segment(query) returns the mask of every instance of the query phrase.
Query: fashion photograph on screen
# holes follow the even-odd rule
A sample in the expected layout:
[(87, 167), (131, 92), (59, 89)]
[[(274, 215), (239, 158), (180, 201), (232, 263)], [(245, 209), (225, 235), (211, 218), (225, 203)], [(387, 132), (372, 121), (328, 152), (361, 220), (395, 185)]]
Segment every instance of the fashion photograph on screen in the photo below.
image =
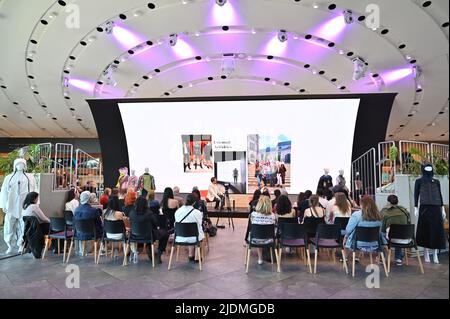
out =
[(211, 135), (181, 135), (182, 142), (183, 162), (183, 171), (186, 173), (208, 173), (213, 171), (212, 158), (212, 144)]

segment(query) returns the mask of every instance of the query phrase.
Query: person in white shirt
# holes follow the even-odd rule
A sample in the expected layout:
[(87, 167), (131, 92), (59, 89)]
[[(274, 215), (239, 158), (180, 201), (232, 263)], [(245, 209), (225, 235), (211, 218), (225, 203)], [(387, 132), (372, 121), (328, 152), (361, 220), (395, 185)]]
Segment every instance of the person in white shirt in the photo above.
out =
[[(204, 233), (202, 227), (202, 223), (203, 213), (193, 207), (195, 203), (195, 199), (193, 194), (188, 194), (186, 198), (185, 205), (179, 208), (175, 213), (175, 223), (197, 223), (198, 229), (198, 240), (201, 241), (204, 237)], [(186, 237), (176, 236), (176, 241), (184, 243), (195, 243), (196, 239), (195, 237)], [(196, 262), (195, 257), (195, 253), (194, 246), (189, 246), (189, 261)]]
[(79, 205), (79, 194), (76, 189), (70, 189), (68, 193), (67, 202), (66, 200), (65, 209), (66, 211), (70, 211), (73, 213), (75, 210)]
[(220, 205), (220, 209), (222, 210), (224, 206), (225, 202), (224, 201), (224, 196), (220, 189), (216, 178), (212, 176), (210, 186), (208, 187), (208, 191), (207, 198), (210, 202), (214, 202), (216, 203), (215, 208), (216, 210), (219, 209), (219, 203)]
[(319, 195), (319, 202), (321, 207), (328, 211), (329, 202), (324, 194), (323, 190), (319, 189), (316, 194), (318, 197)]
[(38, 203), (39, 195), (37, 192), (31, 192), (29, 193), (28, 193), (24, 201), (22, 215), (24, 217), (28, 216), (29, 217), (33, 216), (37, 218), (40, 224), (50, 223), (50, 219), (44, 214), (37, 203)]

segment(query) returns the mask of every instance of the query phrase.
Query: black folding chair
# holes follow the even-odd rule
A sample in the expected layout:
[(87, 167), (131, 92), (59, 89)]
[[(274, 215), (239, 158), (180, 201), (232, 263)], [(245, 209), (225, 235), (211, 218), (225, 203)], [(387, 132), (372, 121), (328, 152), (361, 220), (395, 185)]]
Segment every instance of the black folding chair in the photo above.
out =
[(123, 265), (127, 265), (127, 257), (129, 249), (130, 243), (143, 244), (151, 244), (151, 255), (152, 267), (155, 268), (154, 248), (153, 225), (151, 220), (141, 222), (131, 222), (131, 228), (126, 247), (124, 255)]
[[(355, 255), (356, 251), (369, 252), (371, 261), (372, 264), (372, 252), (378, 252), (381, 258), (384, 268), (386, 277), (388, 277), (388, 273), (386, 265), (385, 258), (383, 251), (383, 246), (381, 238), (380, 230), (380, 226), (372, 227), (365, 227), (357, 226), (355, 230), (355, 234), (353, 239), (352, 248), (353, 253), (352, 268), (352, 275), (354, 278), (355, 272), (355, 260), (356, 256)], [(358, 242), (369, 243), (376, 242), (378, 246), (374, 249), (369, 250), (363, 246), (358, 247)]]
[[(199, 260), (199, 269), (202, 270), (202, 258), (201, 245), (201, 241), (199, 241), (199, 236), (198, 227), (197, 223), (180, 223), (176, 222), (175, 225), (174, 240), (171, 249), (168, 267), (168, 270), (170, 270), (174, 247), (177, 246), (177, 250), (179, 246), (197, 246), (197, 252)], [(195, 237), (195, 242), (183, 242), (177, 241), (177, 237)]]
[(336, 253), (336, 248), (340, 248), (343, 256), (343, 267), (348, 274), (348, 271), (344, 252), (343, 247), (340, 241), (341, 235), (341, 231), (339, 225), (331, 224), (318, 224), (315, 237), (309, 239), (309, 243), (313, 244), (315, 247), (314, 270), (314, 274), (316, 273), (317, 265), (317, 260), (319, 249), (322, 248), (332, 249), (332, 255), (334, 264), (336, 261), (335, 255)]
[(304, 225), (302, 224), (286, 222), (281, 223), (277, 226), (280, 230), (280, 237), (278, 243), (278, 272), (280, 272), (282, 251), (283, 247), (303, 248), (306, 253), (304, 256), (305, 265), (309, 266), (309, 272), (312, 273), (310, 257), (310, 253), (308, 247), (306, 229)]
[[(122, 242), (123, 250), (124, 254), (124, 258), (127, 258), (125, 253), (126, 249), (126, 230), (125, 225), (123, 220), (118, 220), (114, 221), (108, 220), (104, 220), (104, 226), (103, 233), (101, 241), (105, 248), (105, 256), (109, 255), (108, 254), (107, 244), (112, 242), (111, 256), (113, 256), (114, 248), (114, 243), (118, 243)], [(116, 235), (121, 234), (123, 238), (119, 239), (108, 238), (108, 234), (112, 234)], [(97, 260), (98, 265), (101, 254), (100, 248), (99, 250)]]
[[(264, 225), (256, 224), (250, 224), (249, 240), (247, 242), (247, 257), (245, 262), (246, 266), (246, 273), (248, 273), (249, 263), (250, 263), (251, 249), (253, 247), (261, 248), (265, 247), (269, 247), (270, 249), (271, 262), (273, 265), (273, 260), (272, 251), (275, 251), (275, 255), (278, 266), (279, 262), (278, 254), (276, 249), (276, 245), (275, 224)], [(257, 240), (261, 242), (253, 241)]]
[(69, 229), (73, 229), (74, 225), (73, 224), (73, 212), (71, 211), (65, 210), (63, 213), (66, 224)]
[(349, 221), (349, 217), (335, 217), (334, 219), (334, 223), (335, 225), (339, 225), (340, 229), (340, 235), (341, 233), (340, 241), (341, 245), (343, 243), (343, 239), (345, 235), (345, 231), (348, 223)]
[[(391, 253), (392, 248), (401, 249), (405, 249), (405, 261), (408, 266), (408, 262), (407, 249), (410, 248), (415, 248), (419, 264), (420, 269), (422, 274), (424, 274), (424, 270), (419, 253), (415, 237), (415, 229), (414, 224), (393, 224), (389, 226), (389, 231), (388, 238), (389, 236), (388, 245), (388, 273), (390, 273), (390, 269)], [(409, 243), (404, 244), (395, 242), (397, 240), (409, 240)]]
[(51, 245), (53, 240), (54, 239), (58, 240), (58, 255), (59, 253), (59, 241), (64, 239), (63, 262), (64, 263), (66, 258), (67, 244), (67, 239), (73, 240), (73, 230), (68, 230), (65, 218), (57, 218), (51, 217), (50, 220), (49, 234), (46, 237), (45, 242), (45, 246), (44, 251), (42, 256), (42, 260), (44, 260), (46, 253)]
[[(85, 243), (88, 241), (94, 241), (94, 263), (97, 263), (97, 242), (98, 236), (95, 225), (95, 219), (85, 219), (83, 220), (74, 220), (74, 226), (75, 232), (69, 248), (68, 257), (67, 255), (66, 263), (68, 263), (73, 246), (74, 239), (81, 242), (83, 246), (83, 254), (85, 250)], [(86, 239), (80, 239), (80, 233), (89, 234)]]

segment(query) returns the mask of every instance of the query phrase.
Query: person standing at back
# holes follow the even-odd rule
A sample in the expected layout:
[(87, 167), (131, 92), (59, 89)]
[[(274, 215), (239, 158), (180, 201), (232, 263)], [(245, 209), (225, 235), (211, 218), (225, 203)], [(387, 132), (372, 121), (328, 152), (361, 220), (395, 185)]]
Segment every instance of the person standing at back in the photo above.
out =
[[(186, 198), (185, 205), (179, 208), (175, 213), (175, 223), (196, 223), (198, 228), (198, 240), (200, 241), (204, 239), (204, 234), (202, 226), (203, 213), (193, 207), (196, 202), (193, 194), (188, 194)], [(194, 243), (196, 239), (193, 237), (186, 237), (176, 236), (176, 242)], [(192, 262), (199, 262), (195, 258), (194, 246), (189, 246), (189, 255), (188, 259)]]

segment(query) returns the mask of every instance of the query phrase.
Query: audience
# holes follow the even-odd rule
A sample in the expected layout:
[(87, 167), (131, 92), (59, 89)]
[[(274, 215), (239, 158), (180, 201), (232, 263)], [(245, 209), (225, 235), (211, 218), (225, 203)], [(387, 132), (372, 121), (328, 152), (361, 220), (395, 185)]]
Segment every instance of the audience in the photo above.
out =
[(193, 207), (203, 213), (203, 220), (207, 219), (208, 216), (207, 205), (205, 201), (201, 199), (201, 195), (199, 190), (197, 189), (193, 189), (192, 192), (193, 196), (194, 194), (195, 203)]
[[(202, 219), (203, 217), (201, 212), (193, 207), (195, 203), (195, 199), (193, 194), (188, 194), (186, 198), (185, 204), (181, 207), (175, 212), (175, 223), (197, 223), (198, 227), (198, 240), (201, 241), (204, 237), (204, 233), (202, 227)], [(196, 239), (193, 237), (185, 237), (177, 236), (176, 238), (177, 242), (194, 243)], [(195, 258), (195, 246), (189, 246), (189, 255), (188, 259), (192, 262), (199, 262)]]
[[(114, 221), (123, 220), (124, 218), (124, 213), (120, 211), (119, 203), (119, 199), (117, 197), (113, 197), (108, 200), (107, 207), (104, 213), (103, 214), (103, 219), (105, 220)], [(106, 237), (112, 239), (119, 240), (123, 238), (123, 234), (114, 234), (106, 233)]]
[(324, 208), (320, 206), (319, 199), (320, 198), (316, 195), (311, 195), (309, 198), (309, 208), (304, 209), (304, 218), (310, 217), (319, 218), (324, 218), (325, 216), (325, 210)]
[(309, 208), (310, 206), (310, 202), (309, 200), (312, 195), (312, 191), (308, 190), (304, 193), (304, 199), (300, 202), (297, 203), (298, 209), (298, 216), (300, 220), (303, 220), (305, 212), (305, 210)]
[(92, 205), (97, 205), (99, 204), (98, 201), (97, 195), (94, 193), (90, 193), (89, 198), (89, 204)]
[(172, 228), (175, 222), (175, 218), (174, 215), (178, 208), (178, 202), (175, 198), (174, 200), (174, 195), (173, 191), (170, 187), (166, 187), (164, 191), (162, 201), (161, 203), (162, 209), (163, 214), (167, 216), (168, 219), (172, 226)]
[[(135, 205), (135, 209), (130, 212), (129, 218), (131, 224), (136, 223), (148, 223), (149, 229), (145, 232), (149, 236), (146, 238), (138, 238), (141, 239), (151, 239), (152, 226), (153, 222), (152, 221), (152, 214), (148, 206), (148, 203), (145, 197), (141, 196), (136, 199)], [(132, 253), (130, 257), (134, 263), (138, 263), (138, 252), (136, 243), (131, 242), (130, 246)], [(147, 253), (151, 259), (151, 247), (147, 244)], [(131, 238), (133, 238), (133, 234), (130, 234)]]
[(344, 193), (340, 192), (338, 192), (334, 194), (334, 203), (329, 210), (329, 215), (327, 215), (327, 222), (333, 225), (334, 221), (334, 217), (350, 217), (352, 213), (351, 204), (346, 197)]
[(154, 236), (154, 240), (158, 240), (158, 249), (157, 253), (156, 258), (157, 263), (162, 263), (161, 256), (165, 252), (170, 233), (170, 224), (168, 219), (160, 210), (160, 203), (156, 200), (150, 201), (150, 208), (152, 224), (152, 228)]
[(122, 210), (125, 215), (125, 216), (129, 217), (130, 212), (134, 209), (134, 205), (137, 198), (137, 193), (133, 190), (129, 192), (128, 191), (124, 199), (124, 206), (122, 209)]
[(79, 194), (76, 189), (70, 189), (68, 193), (65, 205), (65, 209), (66, 211), (70, 211), (73, 213), (75, 210), (79, 205)]
[(49, 226), (50, 220), (43, 212), (40, 208), (38, 204), (39, 194), (36, 192), (31, 192), (26, 195), (23, 205), (22, 217), (32, 217), (32, 216), (36, 217), (41, 225), (41, 229), (42, 229), (44, 234), (48, 234), (49, 230)]
[(292, 207), (291, 201), (289, 200), (288, 196), (284, 195), (280, 195), (277, 202), (275, 206), (274, 213), (277, 214), (278, 218), (295, 218), (296, 216), (295, 210)]
[(257, 205), (261, 195), (261, 191), (258, 189), (257, 188), (254, 192), (253, 196), (250, 202), (249, 203), (249, 208), (250, 208), (249, 212), (252, 213), (254, 210), (255, 212), (256, 205)]
[(99, 204), (103, 206), (103, 209), (106, 209), (106, 206), (112, 191), (111, 188), (105, 188), (105, 189), (101, 197), (100, 196)]
[[(251, 225), (265, 225), (276, 224), (276, 215), (272, 211), (272, 204), (269, 196), (262, 195), (260, 198), (256, 206), (254, 211), (250, 214), (250, 234), (251, 232)], [(272, 242), (272, 239), (268, 240), (264, 239), (253, 238), (251, 243), (259, 244)], [(257, 248), (258, 260), (258, 264), (262, 265), (263, 261), (263, 253), (262, 248)]]
[[(382, 226), (382, 218), (374, 201), (371, 197), (367, 196), (363, 196), (360, 201), (361, 206), (361, 210), (356, 211), (351, 215), (350, 219), (346, 228), (346, 234), (344, 238), (344, 246), (348, 249), (352, 249), (354, 242), (354, 236), (356, 227), (373, 227)], [(378, 247), (378, 242), (364, 242), (358, 241), (356, 244), (357, 248), (366, 250), (367, 251), (375, 251)], [(381, 237), (381, 231), (380, 233), (380, 237), (383, 243), (386, 243), (384, 237)]]
[(181, 196), (180, 195), (180, 190), (178, 186), (174, 186), (173, 188), (174, 198), (175, 199), (178, 201), (178, 205), (179, 207), (183, 206), (184, 202), (184, 198)]
[[(398, 204), (398, 197), (395, 195), (389, 195), (387, 199), (388, 202), (384, 208), (380, 212), (383, 219), (382, 222), (381, 232), (386, 235), (387, 238), (389, 238), (389, 229), (392, 224), (396, 224), (405, 225), (411, 223), (410, 218), (410, 214), (407, 209), (399, 205)], [(398, 266), (402, 265), (404, 255), (401, 248), (395, 248), (395, 262)], [(410, 239), (390, 239), (395, 243), (404, 244), (408, 244), (410, 241)]]
[[(86, 220), (90, 219), (94, 220), (97, 237), (100, 237), (103, 231), (102, 221), (100, 217), (101, 215), (101, 210), (91, 207), (91, 204), (89, 202), (91, 193), (88, 191), (83, 191), (80, 195), (80, 205), (75, 209), (74, 216), (74, 221), (79, 220)], [(93, 233), (89, 233), (77, 232), (78, 239), (84, 240), (88, 240), (93, 238)]]
[(321, 206), (322, 207), (327, 211), (329, 204), (329, 202), (326, 195), (324, 193), (322, 189), (318, 189), (316, 195), (319, 196), (319, 202)]
[(275, 206), (280, 195), (281, 195), (281, 191), (279, 189), (275, 189), (274, 192), (274, 196), (276, 197), (272, 200), (272, 204), (273, 210)]

